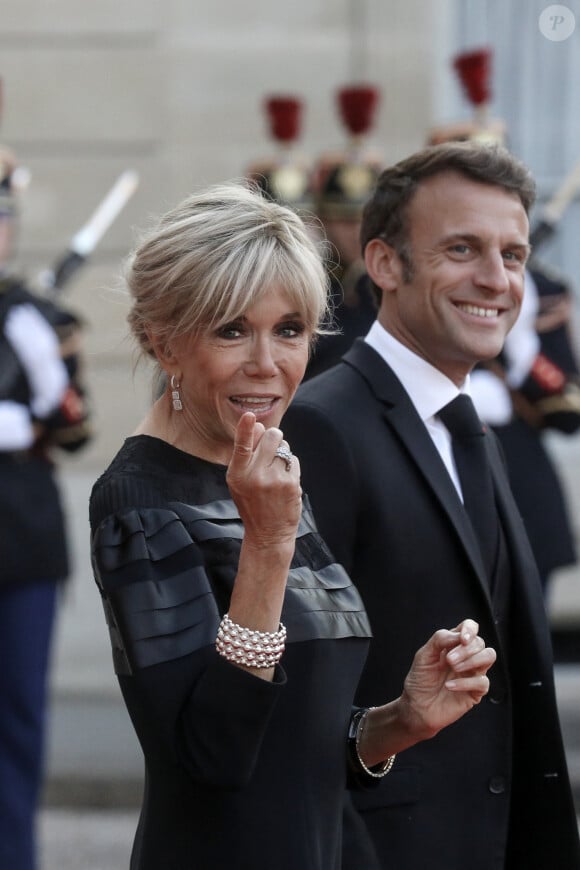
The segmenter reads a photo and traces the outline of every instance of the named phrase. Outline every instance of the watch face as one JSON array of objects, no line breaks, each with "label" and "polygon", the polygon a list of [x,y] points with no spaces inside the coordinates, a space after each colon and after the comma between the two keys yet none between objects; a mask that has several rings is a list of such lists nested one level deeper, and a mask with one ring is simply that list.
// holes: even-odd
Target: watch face
[{"label": "watch face", "polygon": [[352,717],[350,723],[348,733],[348,741],[356,741],[358,728],[361,719],[364,712],[364,710],[360,710],[355,713]]}]

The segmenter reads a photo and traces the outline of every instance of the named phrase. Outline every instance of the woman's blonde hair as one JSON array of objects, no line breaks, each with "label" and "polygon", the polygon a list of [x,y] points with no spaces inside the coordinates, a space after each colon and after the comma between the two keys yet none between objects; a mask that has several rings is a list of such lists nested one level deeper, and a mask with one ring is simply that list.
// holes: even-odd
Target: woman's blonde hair
[{"label": "woman's blonde hair", "polygon": [[155,357],[150,337],[152,333],[162,343],[182,335],[219,327],[238,318],[266,292],[274,287],[282,288],[303,316],[307,330],[312,334],[328,331],[325,326],[330,320],[327,271],[324,262],[324,245],[315,243],[312,232],[295,212],[270,200],[245,181],[211,187],[191,195],[163,216],[152,230],[145,233],[126,263],[125,280],[134,301],[127,320],[143,354]]}]

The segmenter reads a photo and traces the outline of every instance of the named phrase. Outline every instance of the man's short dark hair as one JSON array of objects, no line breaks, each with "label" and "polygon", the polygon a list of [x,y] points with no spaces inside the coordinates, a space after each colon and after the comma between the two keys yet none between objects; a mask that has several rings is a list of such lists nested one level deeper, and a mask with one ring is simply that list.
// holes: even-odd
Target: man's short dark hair
[{"label": "man's short dark hair", "polygon": [[375,238],[381,238],[398,252],[408,273],[412,268],[408,246],[409,230],[407,218],[409,205],[420,184],[426,179],[445,172],[455,172],[473,181],[489,185],[494,185],[518,196],[527,215],[535,201],[535,182],[529,169],[503,146],[465,142],[447,142],[438,145],[428,146],[383,171],[378,180],[374,191],[364,209],[361,228],[361,244],[363,253],[368,243]]}]

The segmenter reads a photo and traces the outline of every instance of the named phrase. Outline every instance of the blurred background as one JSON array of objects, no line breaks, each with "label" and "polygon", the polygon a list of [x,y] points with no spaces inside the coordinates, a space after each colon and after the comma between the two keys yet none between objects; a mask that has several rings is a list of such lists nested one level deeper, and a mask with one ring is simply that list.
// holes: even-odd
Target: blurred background
[{"label": "blurred background", "polygon": [[[580,160],[580,118],[577,83],[580,79],[580,1],[568,0],[562,22],[547,2],[527,0],[295,0],[291,3],[261,0],[99,0],[98,4],[63,0],[3,0],[0,31],[2,102],[0,141],[13,148],[31,178],[22,196],[17,266],[34,286],[42,270],[53,265],[123,171],[136,170],[140,185],[88,259],[67,284],[62,299],[86,320],[87,380],[94,406],[95,438],[87,449],[62,461],[60,475],[66,501],[74,568],[61,608],[52,673],[52,717],[45,805],[135,806],[140,787],[140,761],[113,676],[106,627],[89,563],[87,505],[91,484],[139,420],[150,398],[149,371],[134,368],[133,348],[126,337],[126,303],[120,282],[120,266],[139,228],[198,186],[243,176],[248,166],[276,151],[263,104],[270,94],[293,95],[303,102],[300,129],[292,147],[306,162],[344,144],[345,132],[336,108],[337,89],[352,83],[370,83],[381,95],[367,143],[388,164],[421,147],[434,127],[472,118],[474,109],[459,82],[451,60],[460,52],[485,47],[491,49],[491,89],[485,110],[505,123],[509,147],[530,166],[538,182],[539,198],[531,225],[541,220],[543,207]],[[575,321],[580,309],[580,200],[573,195],[551,236],[542,246],[541,259],[566,275],[573,290]],[[580,628],[580,568],[560,570],[552,579],[548,605],[554,629]],[[576,537],[580,539],[580,436],[547,436],[570,502]],[[560,671],[562,693],[572,678],[570,668]],[[580,659],[580,633],[572,640]]]}]

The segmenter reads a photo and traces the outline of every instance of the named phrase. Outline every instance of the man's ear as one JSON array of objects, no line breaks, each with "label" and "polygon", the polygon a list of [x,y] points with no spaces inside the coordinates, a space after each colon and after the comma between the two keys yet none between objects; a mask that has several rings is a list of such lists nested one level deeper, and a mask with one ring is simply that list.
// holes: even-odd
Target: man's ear
[{"label": "man's ear", "polygon": [[374,238],[369,241],[365,248],[364,255],[366,270],[373,282],[382,290],[388,292],[395,290],[402,283],[402,266],[399,256],[393,247],[380,238]]}]

